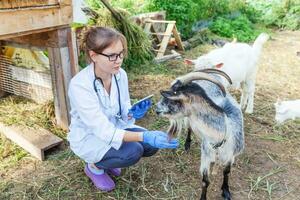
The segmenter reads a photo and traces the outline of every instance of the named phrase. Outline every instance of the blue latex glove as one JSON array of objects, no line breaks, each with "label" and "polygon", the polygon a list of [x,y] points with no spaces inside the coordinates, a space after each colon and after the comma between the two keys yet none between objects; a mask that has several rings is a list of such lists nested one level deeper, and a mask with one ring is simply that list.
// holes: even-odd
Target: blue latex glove
[{"label": "blue latex glove", "polygon": [[136,119],[140,119],[144,117],[150,107],[151,107],[152,103],[151,99],[146,99],[148,100],[143,101],[136,105],[131,108],[130,107],[129,114],[131,116],[132,116]]},{"label": "blue latex glove", "polygon": [[179,143],[177,139],[173,139],[169,140],[168,135],[165,133],[161,131],[147,131],[143,132],[143,142],[147,143],[154,147],[162,149],[163,148],[172,148],[170,149],[177,148],[179,144]]}]

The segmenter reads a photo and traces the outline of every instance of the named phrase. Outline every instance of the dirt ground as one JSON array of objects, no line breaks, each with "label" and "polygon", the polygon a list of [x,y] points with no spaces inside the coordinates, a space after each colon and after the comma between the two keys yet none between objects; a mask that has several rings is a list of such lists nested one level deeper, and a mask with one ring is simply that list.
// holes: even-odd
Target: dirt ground
[{"label": "dirt ground", "polygon": [[[250,199],[255,200],[266,200],[270,199],[295,200],[300,199],[300,120],[290,121],[279,125],[274,122],[275,112],[274,104],[278,99],[285,100],[300,99],[300,57],[296,55],[300,48],[300,32],[283,31],[274,33],[271,39],[265,44],[259,64],[254,105],[254,114],[244,114],[245,134],[245,151],[237,157],[230,176],[230,185],[233,199],[238,200]],[[62,150],[58,150],[49,153],[46,161],[41,162],[28,155],[19,160],[16,160],[14,165],[8,165],[0,168],[0,199],[106,199],[184,199],[188,200],[199,199],[201,191],[201,177],[199,173],[200,156],[199,143],[194,138],[189,152],[183,151],[183,144],[178,150],[162,150],[153,157],[143,159],[137,165],[123,170],[123,175],[116,179],[117,187],[113,192],[103,193],[96,190],[85,176],[83,172],[84,163],[73,154],[68,147]],[[168,62],[168,68],[173,71],[172,75],[162,74],[151,74],[135,76],[130,82],[130,90],[133,97],[138,98],[154,93],[156,102],[159,97],[159,90],[168,87],[173,78],[177,75],[187,72],[189,69],[180,60]],[[208,200],[221,199],[222,172],[220,167],[216,175],[210,176],[211,184],[208,191]],[[145,119],[137,123],[149,129],[161,129],[166,130],[168,126],[168,121],[158,118],[152,110]],[[185,57],[193,58],[212,47],[202,46],[186,52]],[[238,97],[240,92],[233,91],[234,95]]]}]

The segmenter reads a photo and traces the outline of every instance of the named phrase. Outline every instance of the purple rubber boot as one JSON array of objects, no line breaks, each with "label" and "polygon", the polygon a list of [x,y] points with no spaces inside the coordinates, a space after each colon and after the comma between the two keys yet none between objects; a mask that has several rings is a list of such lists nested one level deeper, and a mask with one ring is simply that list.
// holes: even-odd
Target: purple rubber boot
[{"label": "purple rubber boot", "polygon": [[93,183],[99,190],[108,192],[109,191],[113,190],[115,188],[115,184],[113,180],[111,178],[107,173],[104,173],[100,175],[94,174],[90,171],[87,165],[86,165],[84,169],[85,174],[90,178]]},{"label": "purple rubber boot", "polygon": [[110,168],[112,169],[108,169],[107,172],[109,174],[116,176],[120,176],[121,174],[121,168]]}]

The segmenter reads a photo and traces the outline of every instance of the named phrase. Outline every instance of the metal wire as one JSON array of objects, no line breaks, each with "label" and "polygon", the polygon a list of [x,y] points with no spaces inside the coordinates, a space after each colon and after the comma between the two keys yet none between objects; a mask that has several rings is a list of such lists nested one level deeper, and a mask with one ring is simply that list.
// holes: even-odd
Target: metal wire
[{"label": "metal wire", "polygon": [[[26,68],[24,67],[15,66],[17,65],[9,58],[3,55],[0,55],[0,90],[10,93],[28,98],[40,103],[53,99],[52,84],[51,76],[50,71],[50,66],[41,65],[37,66],[32,62],[22,60],[22,65],[30,66]],[[33,69],[39,69],[37,71]]]}]

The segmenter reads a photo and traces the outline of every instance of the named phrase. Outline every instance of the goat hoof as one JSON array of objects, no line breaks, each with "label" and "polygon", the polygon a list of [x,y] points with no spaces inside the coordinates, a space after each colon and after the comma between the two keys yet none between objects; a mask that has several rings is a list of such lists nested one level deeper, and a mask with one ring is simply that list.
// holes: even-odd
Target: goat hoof
[{"label": "goat hoof", "polygon": [[223,190],[222,195],[222,196],[224,199],[225,200],[231,200],[231,193],[227,190]]},{"label": "goat hoof", "polygon": [[206,196],[201,196],[200,200],[207,200]]},{"label": "goat hoof", "polygon": [[189,151],[190,149],[190,144],[185,144],[185,151]]}]

